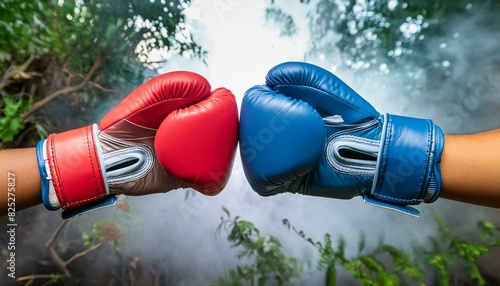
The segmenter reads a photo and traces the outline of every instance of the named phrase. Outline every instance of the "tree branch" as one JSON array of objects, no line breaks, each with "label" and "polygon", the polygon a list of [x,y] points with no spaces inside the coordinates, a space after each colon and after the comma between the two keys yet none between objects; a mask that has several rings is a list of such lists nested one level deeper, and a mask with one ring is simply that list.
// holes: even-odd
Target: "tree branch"
[{"label": "tree branch", "polygon": [[45,246],[46,248],[50,247],[54,240],[59,234],[61,231],[65,226],[68,222],[68,220],[64,220],[58,227],[47,242]]},{"label": "tree branch", "polygon": [[52,260],[56,265],[63,273],[64,277],[68,278],[72,277],[70,272],[67,268],[65,263],[56,252],[53,248],[52,244],[57,237],[68,222],[69,221],[63,221],[54,232],[47,242],[45,246],[49,251],[50,256]]},{"label": "tree branch", "polygon": [[53,248],[52,246],[50,247],[49,248],[49,253],[52,260],[61,271],[63,274],[65,278],[71,278],[71,274],[69,270],[66,266],[65,260],[64,262]]},{"label": "tree branch", "polygon": [[110,93],[113,93],[124,97],[127,95],[119,91],[111,89],[106,88],[99,84],[91,81],[89,81],[88,84],[93,86],[102,91]]},{"label": "tree branch", "polygon": [[5,73],[0,79],[0,90],[1,90],[6,86],[8,85],[9,81],[9,79],[13,77],[16,73],[24,72],[35,58],[32,54],[31,54],[27,60],[19,66],[17,66],[13,64],[9,67]]},{"label": "tree branch", "polygon": [[97,249],[104,244],[104,241],[99,242],[99,243],[92,246],[86,249],[85,250],[74,255],[70,258],[64,262],[65,267],[76,259],[80,257],[85,255],[90,252]]},{"label": "tree branch", "polygon": [[103,60],[101,56],[97,56],[92,66],[89,71],[84,78],[82,82],[76,85],[72,86],[68,86],[53,93],[49,95],[43,99],[33,104],[32,108],[22,115],[24,123],[38,110],[49,102],[62,95],[65,94],[77,91],[82,89],[89,83],[91,79],[102,64]]},{"label": "tree branch", "polygon": [[16,279],[16,281],[30,280],[37,279],[49,279],[53,278],[53,275],[49,274],[34,274],[32,275],[22,276]]}]

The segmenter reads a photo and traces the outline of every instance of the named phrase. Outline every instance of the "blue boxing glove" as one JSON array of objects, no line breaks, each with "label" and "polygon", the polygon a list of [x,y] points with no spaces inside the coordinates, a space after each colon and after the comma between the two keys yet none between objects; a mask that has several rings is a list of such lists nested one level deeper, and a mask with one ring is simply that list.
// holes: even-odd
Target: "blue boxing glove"
[{"label": "blue boxing glove", "polygon": [[418,217],[419,211],[409,205],[434,202],[440,195],[441,188],[440,159],[444,144],[443,131],[430,120],[379,113],[365,100],[336,76],[321,68],[307,63],[289,62],[278,65],[270,70],[266,77],[266,84],[250,88],[243,98],[240,120],[240,144],[242,161],[246,176],[253,189],[263,197],[288,192],[315,196],[345,199],[362,196],[365,202]]}]

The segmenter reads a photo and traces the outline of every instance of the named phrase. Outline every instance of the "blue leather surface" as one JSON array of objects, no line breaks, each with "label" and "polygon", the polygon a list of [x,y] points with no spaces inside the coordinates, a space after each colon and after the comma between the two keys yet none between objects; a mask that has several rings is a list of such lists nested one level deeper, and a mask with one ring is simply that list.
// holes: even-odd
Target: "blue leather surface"
[{"label": "blue leather surface", "polygon": [[387,114],[384,119],[384,132],[381,139],[383,148],[380,151],[377,169],[371,194],[378,199],[399,204],[418,204],[424,200],[424,193],[427,189],[427,187],[434,163],[433,156],[429,156],[434,142],[434,130],[432,121],[428,120],[400,116]]},{"label": "blue leather surface", "polygon": [[341,115],[345,121],[359,123],[367,121],[381,116],[370,104],[336,76],[324,69],[311,64],[299,62],[287,62],[276,66],[269,71],[266,77],[266,85],[270,87],[278,92],[297,99],[301,99],[305,101],[320,113],[322,117],[337,114]]},{"label": "blue leather surface", "polygon": [[[418,215],[418,211],[408,205],[434,201],[439,195],[441,187],[439,162],[444,145],[444,136],[441,130],[430,120],[391,115],[382,116],[365,100],[335,75],[321,68],[307,63],[287,62],[272,68],[266,77],[266,85],[251,88],[245,95],[242,103],[240,131],[243,163],[247,177],[253,189],[262,195],[271,195],[281,192],[295,192],[316,196],[349,199],[359,195],[363,196],[366,202],[412,215]],[[279,118],[284,128],[278,132],[269,132],[273,118]],[[258,145],[256,139],[267,133],[271,139]]]},{"label": "blue leather surface", "polygon": [[240,119],[240,146],[243,165],[247,178],[254,189],[260,194],[264,196],[286,191],[289,185],[296,179],[305,175],[313,169],[322,155],[326,137],[323,121],[317,112],[307,104],[276,93],[265,86],[255,86],[247,91],[242,103]]}]

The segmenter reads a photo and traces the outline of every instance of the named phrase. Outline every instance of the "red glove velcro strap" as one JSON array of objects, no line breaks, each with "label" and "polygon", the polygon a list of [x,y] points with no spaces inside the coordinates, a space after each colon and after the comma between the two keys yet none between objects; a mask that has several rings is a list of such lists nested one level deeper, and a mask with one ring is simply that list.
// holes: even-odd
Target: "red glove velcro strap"
[{"label": "red glove velcro strap", "polygon": [[54,188],[58,198],[61,208],[65,209],[78,207],[104,198],[108,193],[108,189],[104,171],[101,165],[102,152],[97,137],[98,129],[96,124],[80,128],[57,134],[53,134],[48,137],[46,144],[46,152]]}]

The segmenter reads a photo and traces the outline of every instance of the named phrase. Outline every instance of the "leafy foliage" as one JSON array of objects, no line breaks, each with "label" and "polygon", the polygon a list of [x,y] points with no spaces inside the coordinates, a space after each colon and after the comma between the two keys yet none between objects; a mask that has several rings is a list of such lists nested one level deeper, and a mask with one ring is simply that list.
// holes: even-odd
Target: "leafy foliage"
[{"label": "leafy foliage", "polygon": [[[369,78],[374,75],[384,76],[389,75],[392,82],[400,84],[413,93],[429,91],[435,93],[436,86],[442,85],[444,80],[452,79],[451,76],[461,76],[462,69],[458,68],[458,64],[467,64],[469,72],[473,67],[481,70],[485,68],[474,60],[496,55],[497,47],[489,50],[496,54],[491,55],[468,53],[469,59],[463,58],[465,54],[445,48],[452,44],[461,47],[466,40],[460,38],[468,36],[456,31],[458,24],[469,22],[486,37],[497,35],[497,27],[500,22],[497,16],[500,5],[499,0],[477,1],[461,0],[457,1],[445,0],[406,1],[390,0],[375,1],[343,0],[320,0],[316,1],[300,0],[301,4],[310,4],[308,16],[310,32],[310,50],[307,57],[326,61],[325,65],[330,65],[338,69],[348,69],[355,72],[361,78]],[[467,88],[464,79],[458,79],[455,85],[462,85],[458,90]],[[279,9],[279,4],[271,1],[272,9]],[[292,19],[282,16],[288,22],[294,23]],[[461,27],[461,29],[471,33],[468,28]],[[373,84],[368,79],[367,84]]]},{"label": "leafy foliage", "polygon": [[[424,42],[431,36],[443,36],[447,31],[443,24],[449,16],[464,13],[470,8],[470,1],[410,1],[400,2],[395,0],[373,1],[365,1],[349,0],[345,1],[329,0],[319,0],[309,14],[313,53],[321,53],[330,58],[338,51],[332,48],[334,44],[342,54],[344,59],[343,64],[355,70],[379,69],[381,63],[389,65],[404,57],[418,63],[418,57],[428,51]],[[311,1],[300,0],[301,3],[309,4]]]},{"label": "leafy foliage", "polygon": [[[323,241],[315,241],[303,232],[290,225],[288,221],[284,219],[284,225],[291,229],[319,250],[320,258],[318,265],[318,269],[327,271],[327,285],[335,285],[333,275],[338,267],[352,273],[353,278],[360,280],[362,285],[398,285],[405,284],[410,285],[423,284],[426,277],[426,269],[429,268],[433,270],[439,285],[449,285],[451,272],[457,266],[463,266],[464,273],[468,273],[471,279],[475,280],[478,285],[485,285],[485,281],[476,263],[479,258],[488,254],[491,248],[500,245],[500,228],[494,226],[489,222],[482,221],[478,222],[478,229],[484,239],[478,242],[452,234],[443,219],[435,214],[435,220],[439,230],[437,237],[430,237],[432,248],[428,250],[421,245],[413,245],[414,251],[411,255],[403,250],[387,244],[381,240],[373,251],[364,254],[365,236],[361,236],[358,255],[350,258],[346,257],[345,252],[346,243],[343,237],[339,239],[335,249],[329,234],[325,234]],[[390,264],[383,259],[388,256],[391,260]]]},{"label": "leafy foliage", "polygon": [[259,230],[250,221],[241,220],[239,216],[232,218],[229,211],[223,207],[226,218],[221,217],[221,223],[217,229],[218,234],[224,229],[228,232],[227,240],[232,243],[232,247],[237,247],[241,248],[237,255],[238,259],[251,260],[251,264],[240,265],[235,268],[228,271],[225,276],[219,278],[212,282],[212,285],[246,285],[247,282],[251,285],[264,285],[269,281],[274,285],[282,285],[294,278],[298,278],[301,272],[302,266],[296,259],[288,256],[284,250],[280,240],[271,235],[267,236],[262,236]]},{"label": "leafy foliage", "polygon": [[190,52],[197,56],[202,56],[204,52],[194,41],[191,34],[186,29],[185,18],[182,12],[190,4],[190,0],[163,1],[119,1],[85,0],[43,1],[39,0],[27,1],[5,0],[0,5],[0,38],[1,63],[8,61],[15,61],[14,57],[26,58],[31,54],[41,54],[49,52],[56,52],[63,58],[71,53],[76,53],[81,60],[85,60],[86,56],[106,53],[110,56],[129,57],[138,54],[144,61],[148,61],[147,54],[154,49],[160,49],[164,48],[182,54]]},{"label": "leafy foliage", "polygon": [[[57,0],[46,1],[38,0],[28,1],[6,0],[0,2],[0,75],[0,92],[5,98],[24,90],[35,91],[32,109],[18,123],[24,125],[31,114],[51,100],[62,95],[68,94],[74,96],[73,104],[80,102],[96,105],[111,94],[125,95],[145,80],[147,68],[155,68],[157,63],[165,60],[165,54],[179,54],[204,59],[206,53],[194,40],[192,32],[186,23],[183,11],[192,2],[188,0],[160,0],[156,1],[114,0]],[[9,134],[16,134],[22,128],[15,124]],[[153,51],[162,56],[154,58],[150,56]]]},{"label": "leafy foliage", "polygon": [[0,113],[0,140],[4,142],[8,142],[13,140],[14,136],[19,132],[24,129],[21,116],[25,112],[32,106],[32,99],[31,97],[27,99],[20,96],[18,100],[12,97],[5,97],[3,101],[3,108]]},{"label": "leafy foliage", "polygon": [[[314,247],[318,253],[317,269],[325,272],[325,285],[329,286],[338,285],[338,271],[348,272],[363,285],[424,285],[426,281],[435,281],[439,285],[449,285],[454,271],[461,267],[477,285],[485,285],[485,281],[477,264],[478,259],[487,255],[492,247],[500,246],[500,228],[487,221],[480,221],[477,225],[481,238],[466,239],[452,233],[442,218],[435,215],[435,221],[439,231],[437,235],[430,238],[430,248],[416,243],[412,245],[412,252],[390,245],[379,239],[378,244],[371,250],[366,250],[366,235],[362,232],[358,244],[358,253],[352,257],[346,254],[347,241],[341,237],[334,243],[329,232],[325,234],[322,240],[316,240],[308,236],[304,231],[296,229],[287,219],[283,219],[283,224]],[[228,219],[221,218],[221,224],[216,231],[220,232],[222,228],[228,232],[228,241],[242,249],[238,254],[239,259],[251,258],[255,263],[251,265],[238,266],[213,282],[213,285],[243,285],[247,282],[254,286],[257,280],[259,285],[264,285],[268,278],[279,273],[291,273],[291,275],[276,276],[280,285],[301,274],[300,262],[294,258],[284,256],[285,251],[279,240],[272,236],[262,237],[258,229],[251,222],[242,220],[238,216],[231,220],[229,210],[222,208]],[[278,252],[270,257],[268,252],[260,251],[267,248]],[[265,240],[276,248],[265,246]],[[274,256],[280,259],[269,259]]]},{"label": "leafy foliage", "polygon": [[482,235],[482,239],[478,242],[466,239],[451,233],[443,219],[434,214],[435,220],[439,230],[439,236],[435,238],[431,238],[432,246],[432,250],[425,250],[420,247],[416,247],[420,254],[418,258],[421,262],[431,266],[434,270],[439,278],[440,285],[449,285],[450,277],[450,270],[457,266],[462,267],[465,273],[468,273],[470,277],[479,285],[485,285],[485,281],[481,274],[476,261],[481,257],[489,253],[490,248],[500,245],[500,228],[494,227],[492,223],[485,221],[479,221],[477,224],[478,232]]},{"label": "leafy foliage", "polygon": [[100,221],[93,224],[91,230],[90,234],[83,232],[82,235],[83,244],[86,246],[92,243],[99,243],[107,241],[112,243],[115,245],[121,245],[123,242],[123,231],[121,227],[115,223],[111,221]]},{"label": "leafy foliage", "polygon": [[[330,234],[326,233],[322,241],[315,241],[303,232],[290,225],[289,220],[283,220],[284,225],[296,233],[311,244],[318,250],[320,257],[318,264],[318,269],[326,272],[326,285],[336,285],[336,274],[338,266],[344,270],[352,273],[353,278],[360,280],[361,285],[398,285],[407,280],[414,282],[421,281],[424,276],[424,272],[419,266],[412,262],[409,254],[404,251],[380,241],[376,249],[368,253],[364,253],[366,238],[362,235],[359,242],[359,252],[357,256],[348,258],[345,252],[346,242],[341,236],[338,241],[335,247],[333,243]],[[390,257],[392,265],[388,265],[386,261],[380,258],[385,258],[386,256]]]},{"label": "leafy foliage", "polygon": [[45,23],[46,16],[44,12],[47,6],[46,1],[37,0],[31,1],[26,1],[6,0],[0,2],[0,70],[5,67],[8,62],[19,62],[33,54],[40,54],[49,51],[48,39],[50,36],[50,30]]},{"label": "leafy foliage", "polygon": [[296,34],[297,32],[297,27],[294,22],[292,16],[288,15],[281,10],[273,7],[268,7],[266,10],[266,20],[273,23],[274,24],[280,26],[281,29],[280,36],[292,36]]}]

